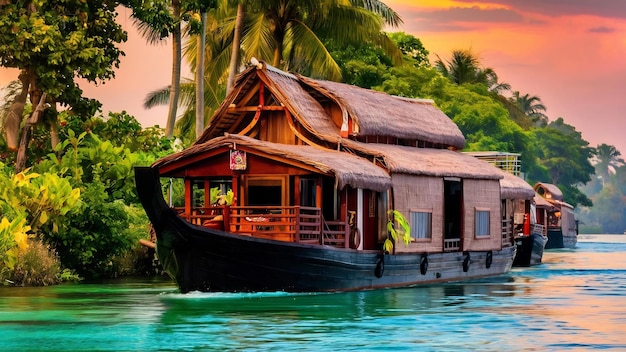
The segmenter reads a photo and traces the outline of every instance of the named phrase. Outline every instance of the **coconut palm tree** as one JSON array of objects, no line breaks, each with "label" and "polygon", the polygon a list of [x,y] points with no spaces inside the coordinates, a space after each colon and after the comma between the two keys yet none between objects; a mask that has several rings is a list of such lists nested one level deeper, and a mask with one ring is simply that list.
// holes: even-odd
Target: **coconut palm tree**
[{"label": "coconut palm tree", "polygon": [[[401,53],[395,45],[382,31],[384,25],[397,26],[402,22],[399,15],[381,1],[375,0],[310,0],[302,1],[272,0],[268,1],[236,0],[237,8],[237,17],[226,18],[222,32],[232,37],[233,44],[230,65],[230,70],[238,68],[242,62],[247,62],[253,57],[263,60],[280,69],[297,72],[321,78],[340,79],[340,69],[322,43],[324,39],[331,39],[341,44],[370,42],[377,44],[386,50],[399,63],[401,59]],[[241,43],[237,46],[238,32],[241,28]],[[221,0],[233,8],[233,1]],[[241,48],[243,55],[239,56],[237,47]],[[230,79],[231,85],[234,76],[234,72]]]},{"label": "coconut palm tree", "polygon": [[241,60],[241,37],[243,32],[245,15],[245,6],[243,1],[238,1],[237,6],[237,12],[235,21],[235,25],[233,33],[233,39],[231,47],[231,55],[229,67],[228,71],[229,73],[227,82],[227,86],[226,91],[228,95],[234,85],[235,79],[238,72],[238,67]]},{"label": "coconut palm tree", "polygon": [[150,6],[133,8],[133,12],[132,16],[135,24],[141,36],[151,44],[159,43],[164,37],[172,36],[172,69],[171,82],[169,88],[170,93],[168,101],[169,103],[168,116],[166,126],[166,135],[169,139],[173,136],[173,132],[176,119],[180,87],[180,81],[182,58],[182,46],[181,19],[182,13],[180,0],[172,0],[170,1],[157,1],[151,2]]},{"label": "coconut palm tree", "polygon": [[546,111],[546,107],[542,103],[540,98],[536,96],[530,96],[529,94],[521,95],[518,91],[514,91],[513,95],[510,99],[511,102],[519,107],[522,112],[532,120],[535,125],[540,126],[545,126],[548,121],[548,117],[543,113]]},{"label": "coconut palm tree", "polygon": [[[243,60],[247,62],[252,56],[262,59],[269,58],[274,66],[283,69],[329,79],[337,79],[341,76],[339,68],[323,45],[323,39],[331,38],[340,43],[361,43],[365,41],[379,45],[399,61],[402,55],[395,45],[382,31],[384,23],[396,26],[402,22],[395,12],[378,0],[317,0],[297,1],[277,0],[265,1],[243,0],[220,0],[217,9],[208,12],[205,86],[215,89],[205,93],[205,106],[217,106],[222,99],[217,95],[220,90],[215,88],[225,82],[230,67],[238,68]],[[184,57],[195,67],[198,52],[195,41],[188,41],[184,49]],[[238,26],[243,29],[241,45],[232,44],[236,41],[237,14],[243,23]],[[149,95],[158,94],[161,98],[156,100],[149,96],[144,106],[148,107],[162,100],[162,90],[158,90]],[[244,52],[243,59],[237,59],[237,46]]]},{"label": "coconut palm tree", "polygon": [[9,150],[17,150],[19,141],[20,126],[23,119],[23,114],[27,101],[29,84],[28,83],[28,76],[25,72],[21,72],[19,76],[19,80],[11,82],[7,87],[7,96],[5,96],[5,104],[0,109],[0,115],[2,116],[0,132],[5,132],[7,146]]},{"label": "coconut palm tree", "polygon": [[604,182],[607,182],[612,170],[614,173],[617,168],[625,165],[626,163],[621,157],[621,153],[617,150],[615,146],[606,144],[599,144],[593,152],[594,158],[596,163],[595,166],[598,171]]},{"label": "coconut palm tree", "polygon": [[479,59],[469,50],[453,50],[451,61],[444,62],[438,55],[435,64],[435,68],[453,83],[460,85],[467,83],[480,83],[489,86],[489,76],[494,73],[492,69],[481,69]]}]

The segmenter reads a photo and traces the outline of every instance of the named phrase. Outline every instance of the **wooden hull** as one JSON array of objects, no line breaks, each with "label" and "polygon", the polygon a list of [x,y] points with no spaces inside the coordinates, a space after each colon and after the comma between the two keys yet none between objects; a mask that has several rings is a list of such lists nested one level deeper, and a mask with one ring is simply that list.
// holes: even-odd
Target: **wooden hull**
[{"label": "wooden hull", "polygon": [[537,234],[532,234],[529,236],[519,237],[515,239],[517,250],[513,266],[520,267],[526,267],[541,264],[543,254],[547,241],[547,237]]},{"label": "wooden hull", "polygon": [[306,292],[329,291],[344,291],[407,286],[431,283],[473,279],[504,274],[510,271],[516,251],[514,246],[497,251],[481,252],[454,252],[423,255],[418,253],[389,255],[380,251],[347,249],[326,246],[277,241],[234,234],[190,224],[179,217],[163,200],[156,170],[137,167],[136,172],[138,194],[157,235],[157,255],[165,270],[176,280],[181,292],[197,291],[222,291],[226,292],[273,291]]},{"label": "wooden hull", "polygon": [[576,232],[563,233],[562,229],[548,229],[548,241],[545,247],[547,249],[572,248],[576,247],[577,241],[577,236]]}]

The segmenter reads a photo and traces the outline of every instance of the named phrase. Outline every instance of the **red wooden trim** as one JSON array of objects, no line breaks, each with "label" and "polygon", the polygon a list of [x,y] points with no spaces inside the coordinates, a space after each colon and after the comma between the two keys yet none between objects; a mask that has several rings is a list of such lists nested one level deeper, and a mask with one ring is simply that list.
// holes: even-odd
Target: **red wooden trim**
[{"label": "red wooden trim", "polygon": [[185,213],[184,213],[188,218],[191,216],[192,200],[192,183],[190,179],[185,179],[184,181],[185,193]]},{"label": "red wooden trim", "polygon": [[210,200],[210,182],[209,180],[205,180],[204,183],[204,205],[205,207],[209,207],[211,205]]},{"label": "red wooden trim", "polygon": [[264,106],[265,104],[264,94],[265,88],[265,84],[264,84],[261,82],[258,83],[260,84],[259,91],[259,104],[260,106]]},{"label": "red wooden trim", "polygon": [[240,205],[242,204],[239,201],[239,175],[233,175],[232,178],[233,201],[232,204],[233,206]]},{"label": "red wooden trim", "polygon": [[301,176],[297,175],[293,177],[294,183],[294,205],[301,205],[301,182],[300,177]]},{"label": "red wooden trim", "polygon": [[315,186],[316,188],[316,202],[315,200],[316,207],[321,209],[322,207],[322,177],[317,177]]},{"label": "red wooden trim", "polygon": [[349,248],[349,242],[350,228],[348,216],[347,212],[348,200],[348,192],[346,187],[340,194],[340,207],[341,211],[340,212],[341,220],[345,222],[344,229],[344,248]]}]

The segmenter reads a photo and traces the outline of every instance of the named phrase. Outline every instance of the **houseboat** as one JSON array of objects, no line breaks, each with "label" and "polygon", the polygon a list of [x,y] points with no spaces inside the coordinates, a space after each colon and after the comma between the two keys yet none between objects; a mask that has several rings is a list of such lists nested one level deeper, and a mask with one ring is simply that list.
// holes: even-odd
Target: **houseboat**
[{"label": "houseboat", "polygon": [[502,170],[503,177],[500,181],[501,189],[503,233],[503,240],[510,237],[518,249],[512,266],[519,266],[526,267],[541,264],[544,250],[547,240],[547,209],[551,207],[550,204],[537,195],[533,187],[520,177],[521,171],[520,154],[507,152],[485,151],[481,152],[468,152],[466,153],[487,162]]},{"label": "houseboat", "polygon": [[573,248],[577,245],[578,229],[578,223],[575,217],[573,206],[565,202],[563,195],[559,188],[554,184],[538,182],[534,187],[539,196],[549,203],[552,207],[548,209],[547,218],[547,231],[548,241],[546,245],[546,249]]},{"label": "houseboat", "polygon": [[[239,75],[234,87],[214,114],[204,132],[191,147],[158,160],[149,167],[136,168],[136,185],[139,197],[155,231],[157,256],[163,267],[176,281],[181,291],[278,291],[301,292],[362,290],[474,279],[508,273],[517,251],[511,236],[503,238],[500,182],[503,173],[492,165],[460,152],[466,141],[457,126],[429,100],[407,99],[339,83],[313,79],[281,71],[262,62],[254,62]],[[180,199],[180,204],[166,203],[164,195],[171,199]],[[177,188],[184,192],[180,198],[172,194]]]}]

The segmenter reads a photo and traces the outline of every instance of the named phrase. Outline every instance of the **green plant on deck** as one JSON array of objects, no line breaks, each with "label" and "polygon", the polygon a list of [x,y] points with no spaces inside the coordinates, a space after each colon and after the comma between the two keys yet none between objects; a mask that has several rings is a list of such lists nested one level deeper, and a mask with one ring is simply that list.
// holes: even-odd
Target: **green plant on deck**
[{"label": "green plant on deck", "polygon": [[[401,212],[396,210],[388,210],[388,217],[389,219],[387,225],[388,233],[391,237],[388,236],[383,245],[384,251],[390,253],[394,250],[394,243],[396,243],[401,236],[403,241],[407,246],[411,240],[411,235],[410,224]],[[400,228],[396,228],[397,225]]]},{"label": "green plant on deck", "polygon": [[218,205],[232,205],[234,197],[234,193],[231,188],[224,194],[222,193],[220,188],[219,187],[215,187],[210,189],[210,200],[211,204]]}]

